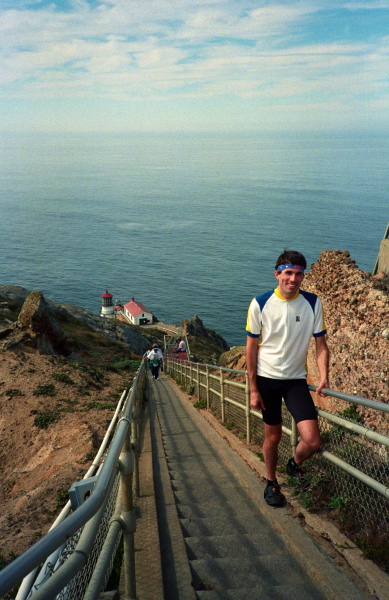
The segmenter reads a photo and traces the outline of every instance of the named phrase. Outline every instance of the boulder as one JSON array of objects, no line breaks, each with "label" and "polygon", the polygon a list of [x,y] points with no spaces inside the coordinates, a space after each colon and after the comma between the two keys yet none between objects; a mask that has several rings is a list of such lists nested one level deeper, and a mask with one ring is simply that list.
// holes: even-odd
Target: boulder
[{"label": "boulder", "polygon": [[229,350],[229,346],[222,336],[213,330],[206,328],[203,324],[202,320],[196,315],[191,319],[182,321],[182,331],[184,335],[191,335],[195,337],[200,337],[207,338],[224,350]]},{"label": "boulder", "polygon": [[0,337],[5,340],[2,345],[3,349],[6,350],[13,346],[20,344],[35,348],[45,354],[63,355],[68,356],[71,352],[67,343],[67,335],[57,322],[51,313],[48,305],[43,295],[40,291],[34,291],[29,294],[24,303],[19,314],[18,321],[9,326],[0,333]]}]

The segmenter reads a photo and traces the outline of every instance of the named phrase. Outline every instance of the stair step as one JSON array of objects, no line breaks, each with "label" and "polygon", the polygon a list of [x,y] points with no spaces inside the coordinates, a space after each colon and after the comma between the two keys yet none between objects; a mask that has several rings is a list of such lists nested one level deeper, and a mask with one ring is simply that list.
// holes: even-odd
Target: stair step
[{"label": "stair step", "polygon": [[[196,491],[200,489],[209,492],[210,487],[213,486],[212,478],[198,478],[194,477],[191,481],[181,478],[177,478],[171,479],[171,483],[173,491],[187,490],[190,492]],[[241,487],[236,480],[228,477],[220,477],[218,480],[218,486],[214,493],[215,494],[219,493],[225,490],[229,491],[231,489],[237,489],[241,490]]]},{"label": "stair step", "polygon": [[317,587],[309,583],[305,583],[297,586],[296,585],[274,586],[276,587],[263,586],[252,588],[241,588],[238,590],[202,590],[196,591],[197,600],[325,600],[325,595],[324,597]]},{"label": "stair step", "polygon": [[[172,449],[171,453],[166,447],[164,448],[169,472],[174,471],[178,471],[182,473],[190,473],[194,471],[198,471],[208,473],[217,477],[219,472],[223,472],[223,465],[218,462],[212,454],[202,454],[198,456],[192,453],[190,454],[186,453],[182,454],[178,449]],[[175,452],[177,456],[173,456]],[[224,468],[224,473],[227,471]]]},{"label": "stair step", "polygon": [[255,517],[255,515],[247,515],[245,519],[229,515],[221,514],[210,518],[202,518],[180,519],[181,525],[185,537],[194,536],[198,537],[203,536],[209,536],[232,535],[239,536],[243,534],[251,534],[261,531],[261,523]]},{"label": "stair step", "polygon": [[282,554],[286,553],[285,546],[281,536],[271,531],[259,531],[259,533],[243,534],[239,536],[225,534],[217,536],[216,535],[204,537],[187,537],[185,540],[189,560],[213,558],[222,558],[239,557],[240,560],[244,560],[250,556]]},{"label": "stair step", "polygon": [[255,515],[261,522],[263,526],[267,526],[269,522],[269,518],[261,513],[257,507],[248,499],[245,503],[241,502],[238,504],[235,502],[227,501],[222,504],[218,502],[193,503],[187,504],[181,503],[177,505],[178,514],[180,518],[209,518],[214,516],[225,515],[246,518],[247,515],[251,516]]},{"label": "stair step", "polygon": [[229,501],[236,504],[243,506],[247,505],[248,496],[246,490],[240,486],[236,485],[227,486],[224,488],[205,486],[199,485],[186,490],[182,489],[173,489],[177,504],[215,503],[222,504]]},{"label": "stair step", "polygon": [[[171,479],[181,479],[186,481],[195,479],[199,478],[205,480],[212,480],[214,484],[214,482],[220,478],[226,478],[226,469],[219,465],[209,466],[205,469],[203,466],[194,464],[192,468],[185,469],[179,466],[175,465],[171,465],[169,471]],[[231,474],[228,475],[231,477]]]},{"label": "stair step", "polygon": [[200,589],[237,590],[241,588],[250,588],[260,587],[265,584],[269,587],[284,585],[299,585],[303,583],[307,583],[307,579],[300,565],[293,556],[284,554],[272,554],[265,556],[242,558],[238,556],[234,558],[212,558],[196,560],[190,562],[195,590]]}]

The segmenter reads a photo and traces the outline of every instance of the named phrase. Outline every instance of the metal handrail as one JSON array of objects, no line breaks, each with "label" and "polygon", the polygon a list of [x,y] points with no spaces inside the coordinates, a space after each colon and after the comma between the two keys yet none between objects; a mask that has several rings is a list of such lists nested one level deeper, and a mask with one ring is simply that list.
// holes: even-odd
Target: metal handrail
[{"label": "metal handrail", "polygon": [[[193,368],[194,363],[175,359],[175,357],[168,357],[167,368],[172,367],[179,373],[184,370],[185,383],[195,384],[198,390],[202,387],[206,387],[207,408],[210,408],[209,396],[211,391],[220,400],[222,419],[223,423],[225,419],[225,403],[246,411],[246,428],[245,435],[247,444],[251,444],[250,417],[262,418],[261,412],[250,406],[249,401],[248,373],[244,370],[237,370],[219,367],[214,365],[196,364],[196,369]],[[350,465],[345,461],[324,449],[320,449],[320,454],[326,459],[379,493],[386,498],[389,498],[389,490],[388,486],[381,484],[355,467]],[[389,437],[352,422],[337,415],[335,416],[316,407],[318,415],[323,418],[346,429],[369,439],[388,448],[389,444]],[[365,406],[389,414],[389,404],[329,389],[321,390],[325,395],[347,401],[356,405]],[[225,382],[245,390],[246,402],[243,404],[228,396],[224,390]],[[297,430],[295,421],[291,417],[292,429],[282,426],[282,431],[291,437],[291,444],[293,452],[297,442]],[[245,382],[241,382],[225,380],[221,376],[223,372],[231,372],[245,375]],[[210,380],[220,382],[220,391],[216,389],[210,390]],[[219,372],[221,377],[209,374],[210,369]],[[206,375],[206,384],[200,382],[200,374]],[[318,386],[308,384],[309,390],[315,392]]]},{"label": "metal handrail", "polygon": [[[30,573],[58,548],[90,521],[99,518],[98,513],[102,512],[104,505],[107,500],[114,481],[121,468],[119,457],[128,435],[131,422],[137,388],[141,375],[144,371],[144,363],[142,363],[134,379],[132,388],[125,393],[126,399],[123,411],[118,423],[116,431],[97,477],[93,492],[88,499],[69,516],[54,527],[44,536],[20,556],[14,560],[0,572],[0,598],[20,582],[22,578]],[[34,599],[39,597],[40,590],[34,593]]]},{"label": "metal handrail", "polygon": [[[35,569],[24,578],[16,595],[15,600],[25,600],[27,597],[33,585],[37,588],[47,576],[46,572],[49,565],[55,565],[62,546],[60,546],[47,558],[38,575],[38,568]],[[86,479],[94,475],[99,467],[101,459],[107,449],[113,430],[117,423],[117,419],[128,394],[128,388],[122,394],[117,405],[115,412],[98,451],[91,465],[82,479]],[[54,528],[66,518],[70,512],[71,508],[71,503],[69,499],[48,531],[50,531]]]},{"label": "metal handrail", "polygon": [[[380,410],[383,412],[389,413],[389,405],[380,401],[376,401],[361,397],[329,389],[323,389],[322,391],[325,395],[347,401],[357,405],[365,406],[376,410]],[[316,391],[316,386],[308,384],[308,386],[311,391]]]},{"label": "metal handrail", "polygon": [[[389,404],[378,401],[376,401],[361,397],[329,389],[324,389],[322,390],[325,395],[348,401],[352,403],[383,411],[389,413]],[[242,374],[246,376],[248,375],[247,371],[222,367],[208,364],[201,363],[201,367],[217,370],[217,371],[228,372],[236,374]],[[316,392],[317,386],[309,384],[308,388],[312,391]],[[193,363],[189,360],[180,360],[180,363],[192,364],[199,364],[197,363]],[[245,384],[237,382],[229,382],[244,388]],[[169,357],[169,360],[175,360],[175,357]]]}]

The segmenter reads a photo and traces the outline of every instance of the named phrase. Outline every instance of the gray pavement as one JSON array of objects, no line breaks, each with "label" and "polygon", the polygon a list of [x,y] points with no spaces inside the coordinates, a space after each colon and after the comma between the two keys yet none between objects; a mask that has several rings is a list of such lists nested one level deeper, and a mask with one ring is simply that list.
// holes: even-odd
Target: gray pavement
[{"label": "gray pavement", "polygon": [[[198,412],[174,383],[163,374],[157,381],[149,380],[150,437],[147,428],[144,436],[143,476],[141,464],[141,497],[138,506],[137,532],[135,542],[137,566],[143,573],[137,582],[137,597],[141,600],[298,600],[370,600],[374,597],[357,581],[353,579],[295,517],[290,507],[272,509],[265,504],[263,498],[264,483],[208,422]],[[150,478],[151,466],[151,453],[154,478]],[[156,534],[159,530],[159,548]]]}]

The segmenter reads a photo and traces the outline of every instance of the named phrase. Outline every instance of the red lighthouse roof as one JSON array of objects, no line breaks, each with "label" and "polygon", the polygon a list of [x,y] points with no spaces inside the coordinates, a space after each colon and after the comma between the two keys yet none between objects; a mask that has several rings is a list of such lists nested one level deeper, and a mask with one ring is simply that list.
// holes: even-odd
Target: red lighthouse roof
[{"label": "red lighthouse roof", "polygon": [[105,293],[100,296],[103,298],[111,298],[113,297],[108,291],[107,289]]}]

